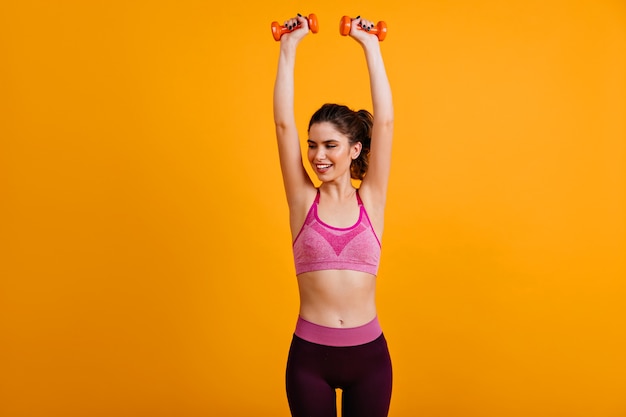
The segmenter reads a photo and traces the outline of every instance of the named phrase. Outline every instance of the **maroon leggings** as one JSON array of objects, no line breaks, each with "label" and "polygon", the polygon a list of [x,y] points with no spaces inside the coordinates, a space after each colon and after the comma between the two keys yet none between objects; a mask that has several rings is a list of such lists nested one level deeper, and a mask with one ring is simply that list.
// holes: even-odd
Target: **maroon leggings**
[{"label": "maroon leggings", "polygon": [[286,373],[286,386],[289,405],[293,417],[337,417],[335,388],[342,389],[342,417],[387,417],[389,408],[392,388],[392,369],[390,356],[384,335],[381,334],[378,338],[368,343],[356,346],[338,347],[317,344],[302,339],[294,334],[288,358]]}]

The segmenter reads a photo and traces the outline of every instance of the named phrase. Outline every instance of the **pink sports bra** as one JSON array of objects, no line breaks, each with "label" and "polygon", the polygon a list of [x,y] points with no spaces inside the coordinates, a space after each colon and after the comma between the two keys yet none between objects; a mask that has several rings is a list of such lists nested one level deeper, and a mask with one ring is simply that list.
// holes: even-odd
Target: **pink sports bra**
[{"label": "pink sports bra", "polygon": [[304,223],[293,243],[293,247],[296,275],[312,271],[337,269],[360,271],[376,275],[378,271],[381,251],[381,244],[375,233],[357,190],[356,194],[360,212],[358,221],[353,226],[345,228],[337,228],[324,223],[318,216],[317,209],[320,197],[319,189],[317,195],[308,213]]}]

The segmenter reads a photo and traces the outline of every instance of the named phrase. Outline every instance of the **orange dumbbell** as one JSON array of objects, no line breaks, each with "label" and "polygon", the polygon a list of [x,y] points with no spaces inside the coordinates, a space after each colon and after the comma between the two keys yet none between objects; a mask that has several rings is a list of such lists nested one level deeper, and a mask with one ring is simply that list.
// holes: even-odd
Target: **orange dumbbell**
[{"label": "orange dumbbell", "polygon": [[[279,41],[283,34],[288,33],[296,29],[301,27],[301,24],[299,24],[294,27],[290,29],[284,26],[281,26],[278,22],[274,21],[271,25],[272,33],[275,40]],[[308,18],[308,22],[309,28],[313,33],[317,33],[319,27],[317,18],[315,14],[309,14]]]},{"label": "orange dumbbell", "polygon": [[[385,39],[387,32],[387,24],[383,21],[379,21],[375,27],[366,32],[374,34],[378,37],[379,41],[383,41]],[[340,22],[340,31],[341,35],[346,36],[350,33],[352,19],[348,16],[343,16]],[[359,26],[359,30],[366,30],[364,29]]]}]

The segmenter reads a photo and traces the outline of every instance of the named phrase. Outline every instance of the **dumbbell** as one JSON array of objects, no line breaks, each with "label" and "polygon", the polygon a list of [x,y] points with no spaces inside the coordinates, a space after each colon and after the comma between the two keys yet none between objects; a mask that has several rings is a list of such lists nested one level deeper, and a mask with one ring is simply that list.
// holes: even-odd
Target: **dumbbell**
[{"label": "dumbbell", "polygon": [[[299,24],[294,27],[290,29],[284,26],[281,26],[278,22],[274,21],[271,25],[272,33],[275,40],[279,41],[283,34],[288,33],[296,29],[301,27],[301,24]],[[313,33],[317,33],[319,27],[317,18],[315,14],[311,13],[308,17],[308,22],[309,28]]]},{"label": "dumbbell", "polygon": [[[383,41],[385,39],[387,32],[387,24],[383,21],[379,21],[374,28],[370,29],[368,33],[374,34],[378,37],[379,41]],[[352,19],[348,16],[343,16],[340,22],[340,31],[341,35],[346,36],[350,33]],[[366,30],[359,26],[358,29],[361,30]]]}]

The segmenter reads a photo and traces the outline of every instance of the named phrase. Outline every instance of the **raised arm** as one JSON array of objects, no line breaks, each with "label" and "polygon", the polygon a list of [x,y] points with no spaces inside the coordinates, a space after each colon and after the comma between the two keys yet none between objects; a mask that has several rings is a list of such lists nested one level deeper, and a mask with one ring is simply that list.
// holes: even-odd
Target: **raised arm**
[{"label": "raised arm", "polygon": [[360,30],[359,26],[365,28],[374,26],[372,22],[358,18],[353,20],[350,34],[363,48],[369,73],[370,85],[374,117],[371,142],[368,171],[361,185],[361,195],[370,201],[373,208],[383,210],[385,202],[391,163],[392,143],[394,119],[394,113],[391,89],[386,72],[378,38],[366,30]]},{"label": "raised arm", "polygon": [[295,118],[294,109],[294,75],[297,46],[309,31],[307,20],[301,15],[284,23],[288,27],[300,23],[302,27],[285,34],[281,38],[278,66],[274,89],[273,104],[274,116],[280,163],[287,200],[290,208],[293,211],[304,205],[307,194],[314,186],[303,165],[302,156]]}]

